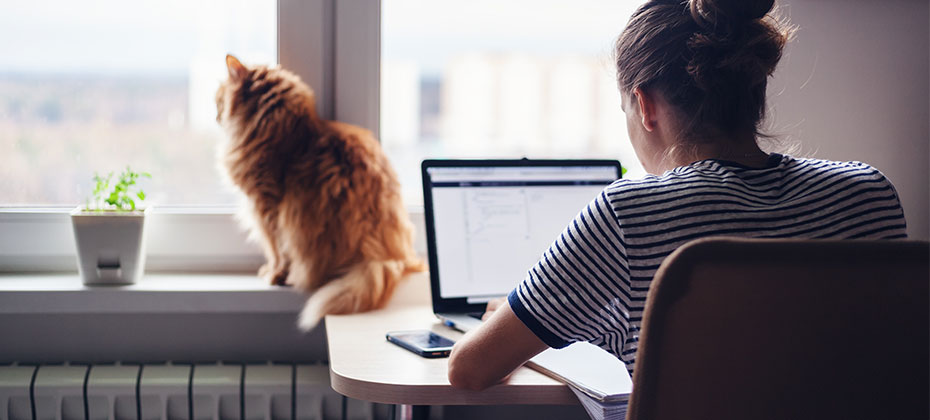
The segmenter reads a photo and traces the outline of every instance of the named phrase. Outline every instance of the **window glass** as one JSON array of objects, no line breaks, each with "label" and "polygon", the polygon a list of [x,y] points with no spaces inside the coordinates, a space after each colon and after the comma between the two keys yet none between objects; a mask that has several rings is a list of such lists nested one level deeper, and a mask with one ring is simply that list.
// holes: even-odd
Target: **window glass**
[{"label": "window glass", "polygon": [[222,135],[216,123],[215,90],[226,75],[224,55],[230,51],[247,62],[276,63],[276,0],[189,1],[185,0],[32,0],[5,3],[0,19],[0,109],[0,205],[75,205],[89,197],[93,172],[119,171],[127,165],[154,175],[145,185],[150,203],[194,205],[231,204],[234,196],[221,180],[215,162],[216,145]]},{"label": "window glass", "polygon": [[506,0],[474,0],[466,2],[449,0],[383,0],[382,7],[381,142],[401,177],[407,203],[422,203],[419,163],[423,158],[617,158],[629,170],[628,177],[644,173],[629,144],[612,62],[614,41],[641,0]]}]

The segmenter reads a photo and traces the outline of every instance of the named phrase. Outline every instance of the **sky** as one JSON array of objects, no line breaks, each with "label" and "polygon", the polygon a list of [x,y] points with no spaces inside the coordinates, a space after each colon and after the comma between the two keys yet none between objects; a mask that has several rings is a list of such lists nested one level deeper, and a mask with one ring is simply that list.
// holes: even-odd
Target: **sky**
[{"label": "sky", "polygon": [[609,55],[616,38],[641,0],[474,0],[466,1],[444,0],[384,0],[382,6],[382,52],[385,59],[418,61],[426,73],[438,73],[448,57],[473,51],[514,52],[542,55]]},{"label": "sky", "polygon": [[[245,51],[261,60],[276,61],[276,0],[0,0],[0,73],[81,73],[127,75],[186,75],[192,57],[217,50]],[[473,51],[520,52],[544,55],[575,54],[609,54],[615,39],[640,0],[382,0],[383,58],[418,61],[426,73],[438,73],[449,56]]]},{"label": "sky", "polygon": [[193,57],[221,50],[254,52],[276,61],[276,0],[230,0],[216,1],[194,0],[33,0],[23,1],[0,0],[0,73],[63,73],[123,75],[186,75]]}]

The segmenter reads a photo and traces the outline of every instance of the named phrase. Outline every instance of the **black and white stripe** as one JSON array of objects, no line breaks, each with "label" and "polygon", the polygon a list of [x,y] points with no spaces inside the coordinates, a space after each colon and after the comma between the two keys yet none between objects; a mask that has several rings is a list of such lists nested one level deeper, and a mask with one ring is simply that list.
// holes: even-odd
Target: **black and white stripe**
[{"label": "black and white stripe", "polygon": [[620,180],[610,185],[576,216],[509,297],[510,305],[519,318],[550,346],[559,348],[575,341],[589,341],[620,357],[632,371],[644,303],[650,282],[663,259],[681,245],[693,239],[719,235],[768,238],[899,239],[906,238],[905,218],[894,187],[878,170],[860,162],[837,162],[813,159],[800,159],[773,154],[767,168],[757,169],[712,159],[677,168],[660,176],[648,176],[639,180]]}]

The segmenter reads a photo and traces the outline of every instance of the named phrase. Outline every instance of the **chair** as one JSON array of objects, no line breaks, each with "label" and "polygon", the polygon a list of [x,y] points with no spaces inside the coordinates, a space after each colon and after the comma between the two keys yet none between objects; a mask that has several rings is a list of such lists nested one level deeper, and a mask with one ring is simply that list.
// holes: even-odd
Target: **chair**
[{"label": "chair", "polygon": [[693,241],[672,253],[659,268],[648,295],[633,378],[634,388],[628,409],[628,420],[695,419],[930,419],[930,245],[923,241],[834,241],[715,238]]}]

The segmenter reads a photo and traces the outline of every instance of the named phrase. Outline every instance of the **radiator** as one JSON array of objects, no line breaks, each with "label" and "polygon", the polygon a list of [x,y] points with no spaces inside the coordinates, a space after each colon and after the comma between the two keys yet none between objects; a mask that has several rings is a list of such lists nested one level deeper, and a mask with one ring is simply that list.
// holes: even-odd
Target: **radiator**
[{"label": "radiator", "polygon": [[328,365],[285,363],[247,364],[218,362],[189,364],[82,364],[0,365],[0,420],[328,420],[332,419],[377,420],[394,418],[394,407],[346,398],[331,390]]}]

